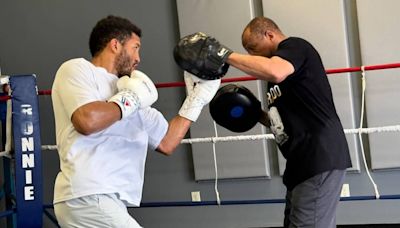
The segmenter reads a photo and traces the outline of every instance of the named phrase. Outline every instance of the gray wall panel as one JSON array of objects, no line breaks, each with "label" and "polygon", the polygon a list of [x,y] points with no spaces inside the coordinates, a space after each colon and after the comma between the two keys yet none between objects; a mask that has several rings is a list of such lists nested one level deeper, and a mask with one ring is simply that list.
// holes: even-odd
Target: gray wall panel
[{"label": "gray wall panel", "polygon": [[[357,1],[358,17],[360,33],[360,40],[363,65],[373,65],[398,62],[400,58],[400,48],[399,43],[400,37],[400,33],[397,29],[400,18],[398,11],[400,7],[400,2],[395,0],[386,0],[381,2],[370,0],[365,0],[361,1]],[[399,88],[400,84],[400,69],[372,71],[366,72],[366,109],[367,123],[369,127],[375,127],[400,124],[400,109],[398,103],[400,96],[400,92]],[[400,168],[400,142],[398,133],[383,133],[379,134],[370,134],[369,139],[371,154],[371,164],[373,169],[383,169]]]},{"label": "gray wall panel", "polygon": [[[244,52],[241,42],[241,34],[245,26],[254,16],[253,1],[230,0],[214,1],[190,0],[178,0],[177,2],[180,31],[181,37],[198,31],[202,31],[217,38],[220,42],[236,51]],[[219,179],[231,178],[262,177],[266,177],[270,176],[268,151],[265,140],[257,141],[243,141],[235,142],[217,143],[216,148]],[[215,178],[213,154],[211,144],[194,144],[192,146],[196,180],[206,180]],[[198,120],[191,128],[191,138],[215,136],[212,119],[206,106]],[[217,128],[218,136],[260,134],[265,133],[265,128],[259,124],[249,131],[241,134],[234,133],[220,127]],[[262,99],[262,81],[252,81],[251,82],[241,83],[251,90],[258,98]],[[231,67],[225,78],[243,75],[243,73]]]}]

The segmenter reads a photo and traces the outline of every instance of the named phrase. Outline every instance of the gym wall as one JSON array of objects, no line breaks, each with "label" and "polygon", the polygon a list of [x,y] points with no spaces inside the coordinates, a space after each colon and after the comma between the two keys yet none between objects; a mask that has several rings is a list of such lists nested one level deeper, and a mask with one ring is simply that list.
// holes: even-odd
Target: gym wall
[{"label": "gym wall", "polygon": [[[200,30],[214,36],[227,46],[244,54],[240,39],[243,27],[256,15],[264,15],[274,19],[287,35],[307,38],[319,51],[327,69],[386,63],[398,61],[399,57],[397,43],[399,39],[395,24],[400,18],[396,11],[399,7],[398,1],[348,0],[327,1],[313,0],[301,1],[279,0],[168,0],[164,1],[148,0],[130,0],[110,1],[104,0],[68,1],[56,0],[50,1],[40,0],[32,1],[2,1],[0,9],[0,66],[3,74],[37,74],[39,91],[50,89],[57,69],[61,63],[71,58],[81,57],[90,58],[88,43],[89,34],[96,21],[110,14],[127,17],[143,29],[140,69],[147,73],[156,83],[183,81],[183,73],[174,62],[172,55],[173,47],[180,37]],[[219,175],[218,189],[222,201],[284,199],[285,191],[281,178],[284,162],[272,141],[262,141],[217,143],[216,151]],[[167,157],[150,150],[147,159],[143,202],[169,203],[191,202],[191,192],[200,191],[201,201],[215,201],[213,156],[211,144],[180,145],[172,156]],[[129,209],[133,216],[146,228],[159,227],[184,228],[277,227],[282,225],[284,203],[205,206],[146,207]],[[397,133],[364,136],[368,164],[372,164],[372,174],[378,185],[382,195],[398,194],[400,190],[400,171],[396,169],[400,163],[397,141]],[[367,72],[366,120],[364,127],[396,124],[398,108],[396,101],[399,95],[396,88],[398,70]],[[340,202],[337,219],[339,224],[365,224],[400,223],[398,215],[400,200],[367,200]],[[329,75],[337,109],[345,128],[358,128],[361,102],[360,78],[359,73]],[[352,134],[348,138],[353,163],[353,167],[348,171],[345,183],[349,184],[351,196],[370,196],[374,194],[361,159],[359,140]],[[169,119],[176,115],[185,97],[184,88],[159,88],[159,99],[154,105]],[[51,204],[54,180],[59,168],[57,151],[42,151],[42,157],[45,204]],[[42,144],[55,144],[54,121],[50,96],[40,96]],[[205,137],[214,136],[214,128],[206,106],[198,122],[194,124],[188,137]],[[242,83],[254,92],[260,100],[265,100],[265,83],[260,81]],[[259,134],[268,133],[267,129],[259,125],[244,134]],[[245,76],[243,72],[231,68],[226,77]],[[218,136],[236,135],[218,126]],[[55,226],[44,216],[45,228]]]}]

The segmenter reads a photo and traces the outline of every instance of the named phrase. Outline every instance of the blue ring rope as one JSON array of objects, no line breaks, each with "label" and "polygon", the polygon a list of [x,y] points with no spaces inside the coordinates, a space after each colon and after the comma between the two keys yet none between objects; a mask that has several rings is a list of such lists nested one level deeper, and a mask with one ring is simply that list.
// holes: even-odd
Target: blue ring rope
[{"label": "blue ring rope", "polygon": [[[190,206],[207,206],[218,205],[216,201],[204,201],[200,202],[182,201],[177,201],[173,202],[145,202],[141,203],[140,207],[169,207]],[[257,204],[276,204],[285,203],[285,199],[262,199],[260,200],[231,200],[221,201],[221,205],[236,205]],[[368,196],[359,196],[341,197],[339,201],[352,201],[373,200],[389,200],[400,199],[400,194],[396,194],[392,195],[381,195],[379,199],[377,199],[374,195]],[[44,208],[53,208],[53,204],[44,205]]]}]

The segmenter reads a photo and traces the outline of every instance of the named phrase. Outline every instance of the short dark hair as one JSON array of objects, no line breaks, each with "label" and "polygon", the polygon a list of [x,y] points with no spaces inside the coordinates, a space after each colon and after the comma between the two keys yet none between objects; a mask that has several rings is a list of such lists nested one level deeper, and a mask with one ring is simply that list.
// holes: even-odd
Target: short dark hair
[{"label": "short dark hair", "polygon": [[249,29],[251,33],[256,34],[263,34],[266,30],[270,30],[280,32],[280,30],[276,23],[271,19],[270,18],[259,16],[261,17],[256,17],[250,21],[248,25],[247,24],[246,29]]},{"label": "short dark hair", "polygon": [[141,29],[127,19],[116,16],[110,15],[105,18],[99,20],[93,29],[90,35],[89,44],[90,51],[92,56],[96,56],[99,52],[103,50],[107,43],[111,40],[115,38],[123,44],[127,39],[131,37],[132,33],[134,33],[141,38]]}]

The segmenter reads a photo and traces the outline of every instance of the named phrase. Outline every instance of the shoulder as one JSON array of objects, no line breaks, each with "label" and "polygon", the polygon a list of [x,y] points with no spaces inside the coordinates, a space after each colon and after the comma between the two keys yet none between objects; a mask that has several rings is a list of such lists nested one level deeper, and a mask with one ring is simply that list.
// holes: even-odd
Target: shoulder
[{"label": "shoulder", "polygon": [[311,46],[310,42],[302,38],[296,37],[288,37],[279,44],[279,48],[283,48],[294,47],[298,48],[302,47]]},{"label": "shoulder", "polygon": [[91,63],[85,59],[83,58],[76,58],[68,60],[61,64],[60,69],[67,68],[84,67],[90,67]]},{"label": "shoulder", "polygon": [[79,85],[77,84],[91,83],[92,78],[93,70],[92,64],[88,61],[82,58],[75,58],[77,59],[72,59],[68,60],[61,64],[55,75],[54,84],[60,84],[60,86],[65,86],[68,84]]},{"label": "shoulder", "polygon": [[69,75],[67,76],[73,75],[86,74],[84,73],[90,71],[92,64],[88,61],[82,58],[74,58],[76,59],[71,59],[66,61],[63,63],[62,63],[57,72],[57,76],[60,75],[59,77],[65,75]]},{"label": "shoulder", "polygon": [[290,37],[284,40],[279,44],[277,53],[286,53],[286,55],[304,56],[305,57],[309,56],[313,56],[318,53],[315,47],[308,41],[302,38],[296,37]]}]

